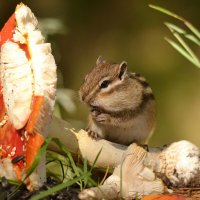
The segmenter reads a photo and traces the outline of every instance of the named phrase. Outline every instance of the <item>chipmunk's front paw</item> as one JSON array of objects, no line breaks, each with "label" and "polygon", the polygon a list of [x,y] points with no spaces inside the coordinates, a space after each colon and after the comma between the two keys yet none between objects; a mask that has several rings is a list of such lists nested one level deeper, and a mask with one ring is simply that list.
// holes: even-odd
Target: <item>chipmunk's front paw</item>
[{"label": "chipmunk's front paw", "polygon": [[93,131],[92,130],[88,128],[87,130],[88,134],[88,136],[92,138],[93,139],[97,140],[100,139],[100,138],[97,132]]},{"label": "chipmunk's front paw", "polygon": [[98,111],[93,111],[92,114],[93,119],[96,119],[94,120],[100,123],[108,123],[110,120],[110,115],[105,113],[102,113]]}]

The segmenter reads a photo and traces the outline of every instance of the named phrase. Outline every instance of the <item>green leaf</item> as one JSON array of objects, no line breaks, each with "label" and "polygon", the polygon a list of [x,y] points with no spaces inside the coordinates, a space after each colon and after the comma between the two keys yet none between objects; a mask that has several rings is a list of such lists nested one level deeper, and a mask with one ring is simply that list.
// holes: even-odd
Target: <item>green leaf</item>
[{"label": "green leaf", "polygon": [[184,23],[196,36],[200,39],[200,34],[199,30],[195,27],[189,22],[185,20]]},{"label": "green leaf", "polygon": [[200,46],[200,40],[198,40],[195,36],[190,34],[186,34],[185,37],[186,38],[193,42],[199,46]]},{"label": "green leaf", "polygon": [[[23,182],[18,180],[7,179],[8,183],[12,185],[19,186],[19,185],[23,184]],[[2,182],[2,176],[0,179],[0,182]]]},{"label": "green leaf", "polygon": [[167,22],[164,23],[170,30],[178,32],[180,34],[181,34],[185,35],[186,33],[187,32],[183,29],[171,23]]},{"label": "green leaf", "polygon": [[162,7],[150,4],[149,7],[161,12],[168,15],[173,17],[179,20],[184,21],[185,21],[185,19],[170,11]]},{"label": "green leaf", "polygon": [[200,33],[198,29],[188,21],[182,17],[164,8],[159,6],[153,5],[150,4],[149,7],[161,12],[177,19],[183,22],[184,22],[185,25],[190,29],[192,33],[198,37],[200,40]]},{"label": "green leaf", "polygon": [[193,42],[199,46],[200,46],[200,40],[193,35],[189,34],[183,29],[171,23],[167,22],[163,23],[167,26],[172,33],[175,32],[180,33],[178,34],[185,35],[183,36]]},{"label": "green leaf", "polygon": [[71,154],[65,146],[66,145],[62,144],[58,138],[51,138],[51,142],[57,143],[56,144],[68,158],[70,162],[70,165],[74,171],[77,177],[73,178],[73,179],[58,185],[52,188],[47,191],[42,192],[35,196],[30,199],[33,200],[37,200],[42,199],[61,190],[74,184],[80,182],[81,184],[79,184],[82,188],[82,183],[83,180],[87,180],[89,182],[94,185],[96,185],[95,181],[90,177],[92,173],[88,172],[87,171],[86,165],[84,168],[84,170],[83,170],[75,165],[75,163]]},{"label": "green leaf", "polygon": [[64,153],[68,156],[70,163],[70,164],[76,175],[76,176],[80,176],[78,169],[73,159],[71,154],[68,150],[64,144],[62,144],[58,138],[52,138],[52,142],[54,142],[63,152]]},{"label": "green leaf", "polygon": [[194,62],[194,60],[187,51],[184,50],[180,45],[173,41],[168,38],[165,38],[166,41],[173,47],[182,55],[192,63],[196,66],[199,67],[200,67],[199,64],[198,66],[195,60]]},{"label": "green leaf", "polygon": [[72,179],[74,177],[74,173],[72,172],[72,168],[71,168],[69,160],[67,156],[64,156],[58,153],[48,150],[47,151],[46,156],[47,160],[46,164],[47,172],[47,176],[51,176],[55,178],[57,180],[61,182],[65,182]]},{"label": "green leaf", "polygon": [[98,153],[97,156],[96,156],[92,166],[90,170],[90,173],[92,171],[95,166],[96,163],[102,151],[102,148],[101,148]]},{"label": "green leaf", "polygon": [[[53,137],[52,142],[55,142],[58,146],[68,158],[70,162],[70,165],[74,172],[77,177],[78,177],[85,173],[84,172],[81,168],[77,167],[70,152],[68,150],[64,144],[62,144],[58,138],[54,138]],[[91,185],[97,185],[95,181],[94,181],[90,176],[86,178]],[[82,186],[82,181],[84,181],[84,179],[80,179],[80,183],[77,182],[77,184],[79,184],[82,190],[83,187]],[[95,160],[93,166],[96,162],[96,159],[98,159],[98,157],[101,151],[100,151],[97,156]],[[88,173],[91,175],[91,169]]]},{"label": "green leaf", "polygon": [[[84,173],[87,173],[88,171],[87,161],[85,158],[83,161],[83,169]],[[88,181],[87,176],[84,180],[84,189],[86,186]]]},{"label": "green leaf", "polygon": [[199,60],[195,54],[191,49],[185,42],[178,33],[173,33],[173,34],[179,42],[183,47],[190,55],[193,59],[196,64],[196,66],[200,66],[200,64]]},{"label": "green leaf", "polygon": [[200,68],[200,62],[198,58],[195,54],[191,49],[181,37],[180,34],[184,36],[186,38],[193,42],[199,46],[200,46],[200,33],[198,29],[196,28],[189,22],[182,17],[164,8],[157,6],[153,5],[149,5],[149,7],[150,7],[165,14],[173,17],[183,22],[187,27],[193,34],[189,34],[183,29],[173,24],[167,23],[165,23],[165,24],[176,38],[178,41],[182,46],[182,48],[180,45],[173,41],[167,38],[166,39],[168,42],[170,44],[182,55],[196,66]]}]

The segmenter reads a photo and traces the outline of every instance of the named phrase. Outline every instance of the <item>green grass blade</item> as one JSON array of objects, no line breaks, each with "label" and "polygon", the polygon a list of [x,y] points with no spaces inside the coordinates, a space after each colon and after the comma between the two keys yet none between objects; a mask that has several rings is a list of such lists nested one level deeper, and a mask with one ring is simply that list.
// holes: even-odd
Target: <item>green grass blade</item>
[{"label": "green grass blade", "polygon": [[48,196],[54,194],[59,191],[68,187],[74,184],[82,179],[86,176],[86,174],[81,176],[80,176],[76,178],[74,178],[74,179],[58,185],[53,187],[50,189],[46,191],[41,192],[37,195],[36,195],[29,199],[32,200],[38,200],[43,199]]},{"label": "green grass blade", "polygon": [[186,38],[188,39],[197,45],[200,46],[200,40],[198,40],[195,36],[190,34],[186,34],[185,37]]},{"label": "green grass blade", "polygon": [[159,6],[153,5],[150,4],[149,7],[156,10],[161,12],[165,14],[175,18],[183,22],[184,22],[184,23],[194,34],[195,35],[200,39],[200,33],[198,29],[193,25],[182,17],[164,8]]},{"label": "green grass blade", "polygon": [[[76,166],[76,165],[71,154],[63,143],[62,144],[58,138],[53,138],[52,141],[58,145],[58,146],[63,152],[64,153],[65,153],[68,158],[70,162],[71,167],[73,170],[76,176],[78,177],[82,174],[83,174],[82,168],[81,170],[79,167]],[[81,187],[81,191],[83,187],[83,181],[81,178],[79,183],[78,181],[77,184]]]},{"label": "green grass blade", "polygon": [[[192,59],[193,60],[192,63],[195,63],[196,66],[200,67],[200,63],[199,60],[195,54],[191,49],[185,42],[181,37],[178,32],[175,31],[178,30],[182,34],[187,32],[182,31],[175,26],[170,24],[171,23],[166,23],[165,25],[167,26],[174,36],[179,42],[185,50],[190,56],[191,57],[190,60]],[[180,53],[180,50],[179,51]]]},{"label": "green grass blade", "polygon": [[75,175],[72,168],[71,168],[69,159],[68,158],[65,154],[63,155],[62,155],[59,153],[54,152],[50,150],[47,150],[46,155],[46,160],[47,176],[49,176],[53,177],[57,180],[61,182],[65,182],[72,179],[74,176]]},{"label": "green grass blade", "polygon": [[200,34],[199,30],[195,27],[189,22],[185,20],[184,23],[196,36],[200,39]]},{"label": "green grass blade", "polygon": [[87,173],[88,169],[87,165],[87,161],[88,160],[84,159],[83,164],[83,168],[85,173]]},{"label": "green grass blade", "polygon": [[90,182],[90,187],[96,187],[98,185],[96,181],[91,178],[91,176],[89,176],[87,177],[88,181],[88,185]]},{"label": "green grass blade", "polygon": [[[23,182],[18,180],[15,180],[7,179],[8,183],[12,185],[18,186],[22,184],[23,184]],[[2,176],[0,179],[0,182],[2,182]]]},{"label": "green grass blade", "polygon": [[196,66],[199,67],[200,67],[198,64],[197,66],[197,64],[187,51],[184,50],[180,45],[173,41],[168,38],[165,38],[166,41],[174,48],[182,55],[192,63]]},{"label": "green grass blade", "polygon": [[[87,161],[85,158],[83,161],[83,168],[84,174],[88,172]],[[87,176],[84,180],[84,189],[86,186],[88,181]]]},{"label": "green grass blade", "polygon": [[170,39],[166,37],[165,36],[165,40],[174,48],[181,54],[191,62],[193,62],[193,61],[192,57],[188,54],[188,52],[183,49],[180,45]]},{"label": "green grass blade", "polygon": [[197,64],[195,65],[200,67],[200,63],[198,58],[197,57],[191,49],[185,42],[178,33],[173,33],[173,34],[179,42],[183,47],[190,55],[193,59],[193,61]]},{"label": "green grass blade", "polygon": [[59,160],[58,163],[59,161],[62,173],[62,183],[64,180],[65,176],[64,169],[62,161]]},{"label": "green grass blade", "polygon": [[193,35],[189,34],[183,29],[171,23],[167,22],[164,23],[167,27],[172,33],[175,32],[176,32],[180,34],[185,36],[184,37],[188,39],[199,46],[200,46],[200,40],[196,37]]},{"label": "green grass blade", "polygon": [[180,34],[186,35],[184,34],[188,33],[183,29],[171,23],[167,22],[163,23],[171,30],[172,30],[179,33]]},{"label": "green grass blade", "polygon": [[58,138],[53,138],[52,141],[58,145],[58,146],[68,157],[71,164],[71,166],[74,171],[76,175],[76,176],[80,176],[80,174],[74,161],[71,154],[65,146],[66,145],[62,144]]},{"label": "green grass blade", "polygon": [[156,10],[161,12],[165,14],[173,17],[177,19],[183,21],[187,21],[185,19],[170,11],[162,7],[150,4],[149,3],[149,7]]},{"label": "green grass blade", "polygon": [[102,151],[102,148],[101,148],[98,153],[97,156],[96,156],[92,166],[91,165],[90,173],[92,171],[95,166],[96,163]]},{"label": "green grass blade", "polygon": [[83,179],[80,179],[80,181],[75,183],[79,185],[81,189],[83,188],[82,184],[83,182],[89,184],[93,186],[96,186],[97,185],[95,181],[90,177],[91,176],[91,172],[91,171],[88,172],[86,159],[84,163],[83,169],[82,169],[77,166],[76,165],[71,154],[68,150],[64,144],[62,144],[58,138],[52,138],[52,142],[54,142],[57,146],[58,144],[58,146],[65,156],[68,157],[70,163],[69,164],[72,169],[73,169],[74,173],[77,177],[84,175],[85,174],[89,174],[90,176],[85,176],[85,177],[83,176]]}]

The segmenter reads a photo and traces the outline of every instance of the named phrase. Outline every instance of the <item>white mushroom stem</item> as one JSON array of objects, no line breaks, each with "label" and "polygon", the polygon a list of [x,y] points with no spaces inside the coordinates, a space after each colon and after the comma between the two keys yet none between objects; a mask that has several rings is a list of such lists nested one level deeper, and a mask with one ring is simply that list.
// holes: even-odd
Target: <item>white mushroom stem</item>
[{"label": "white mushroom stem", "polygon": [[[64,143],[71,153],[80,155],[84,158],[87,159],[90,164],[93,164],[94,161],[99,152],[101,151],[101,153],[95,165],[96,167],[107,168],[108,166],[112,168],[116,167],[121,161],[122,156],[125,151],[127,148],[127,146],[117,144],[110,142],[106,140],[95,140],[88,136],[87,132],[83,130],[76,132],[69,123],[65,121],[55,117],[53,117],[52,122],[50,125],[48,135],[51,137],[55,137],[59,138],[62,143]],[[56,151],[59,151],[59,149],[54,143],[50,143],[49,149]]]}]

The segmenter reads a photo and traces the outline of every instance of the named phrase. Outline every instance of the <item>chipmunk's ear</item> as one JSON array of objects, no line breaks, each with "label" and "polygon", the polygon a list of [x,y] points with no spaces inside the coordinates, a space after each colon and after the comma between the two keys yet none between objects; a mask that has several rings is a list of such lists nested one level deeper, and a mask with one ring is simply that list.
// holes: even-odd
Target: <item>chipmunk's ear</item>
[{"label": "chipmunk's ear", "polygon": [[118,76],[121,81],[124,77],[127,70],[127,62],[123,61],[120,65],[119,68],[119,72]]},{"label": "chipmunk's ear", "polygon": [[105,64],[106,62],[103,58],[102,56],[99,56],[96,62],[96,65]]}]

